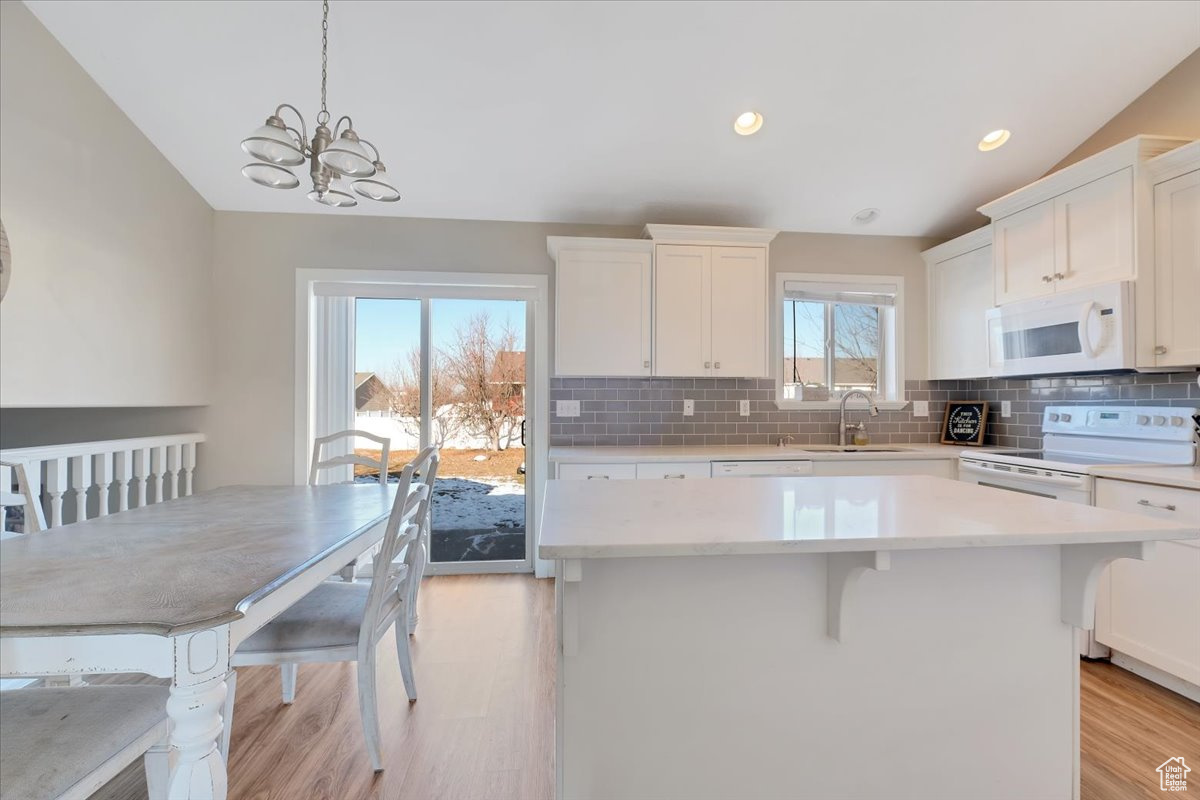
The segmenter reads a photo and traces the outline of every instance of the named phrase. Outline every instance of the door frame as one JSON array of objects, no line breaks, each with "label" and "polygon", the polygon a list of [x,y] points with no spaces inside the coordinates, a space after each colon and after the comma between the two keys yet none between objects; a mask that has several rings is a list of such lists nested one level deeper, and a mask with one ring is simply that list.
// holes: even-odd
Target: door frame
[{"label": "door frame", "polygon": [[[517,572],[533,570],[537,577],[551,577],[554,564],[535,556],[540,537],[540,506],[548,476],[549,406],[549,277],[542,274],[494,273],[351,269],[296,269],[294,436],[293,471],[295,484],[306,484],[314,425],[312,367],[316,344],[312,321],[315,297],[324,296],[417,299],[424,305],[431,299],[491,299],[523,300],[527,303],[526,360],[526,523],[527,557],[523,562],[466,562],[450,566],[429,564],[429,574],[456,572]],[[354,331],[352,325],[341,347],[352,348]],[[422,381],[429,380],[426,368]]]}]

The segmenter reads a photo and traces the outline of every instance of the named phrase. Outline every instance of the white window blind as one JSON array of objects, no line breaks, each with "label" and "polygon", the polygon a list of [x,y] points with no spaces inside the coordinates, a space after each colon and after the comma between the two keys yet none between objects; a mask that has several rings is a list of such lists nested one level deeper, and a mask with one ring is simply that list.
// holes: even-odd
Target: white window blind
[{"label": "white window blind", "polygon": [[895,285],[867,285],[855,286],[851,289],[844,285],[837,285],[818,283],[798,283],[790,282],[785,285],[785,299],[795,301],[834,303],[851,305],[894,306],[897,289]]}]

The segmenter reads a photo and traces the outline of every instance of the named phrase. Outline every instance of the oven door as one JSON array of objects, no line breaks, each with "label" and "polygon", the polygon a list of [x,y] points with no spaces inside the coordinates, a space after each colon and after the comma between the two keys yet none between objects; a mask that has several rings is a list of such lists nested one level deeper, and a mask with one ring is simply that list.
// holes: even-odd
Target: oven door
[{"label": "oven door", "polygon": [[987,316],[989,368],[994,375],[1043,375],[1059,373],[1130,369],[1134,367],[1132,341],[1132,286],[1128,283],[1112,283],[1011,304],[989,310]]},{"label": "oven door", "polygon": [[1004,464],[999,464],[963,457],[959,463],[959,480],[983,486],[1080,504],[1092,504],[1092,478],[1087,475],[1056,471],[1038,470],[1049,474],[1032,475],[1020,472],[1020,467]]}]

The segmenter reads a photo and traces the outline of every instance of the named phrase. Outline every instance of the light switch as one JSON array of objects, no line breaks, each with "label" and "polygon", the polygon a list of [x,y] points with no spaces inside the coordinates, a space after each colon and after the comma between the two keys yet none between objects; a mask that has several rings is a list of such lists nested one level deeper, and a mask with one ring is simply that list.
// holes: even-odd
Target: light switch
[{"label": "light switch", "polygon": [[929,417],[929,405],[928,401],[913,401],[913,417]]},{"label": "light switch", "polygon": [[572,418],[580,416],[580,401],[572,400],[560,400],[556,402],[556,416],[563,418]]},{"label": "light switch", "polygon": [[683,416],[690,417],[694,415],[695,411],[695,403],[694,399],[683,399]]},{"label": "light switch", "polygon": [[740,400],[739,403],[739,412],[740,416],[747,417],[750,415],[750,400]]},{"label": "light switch", "polygon": [[1003,400],[1001,403],[1001,418],[1008,418],[1012,416],[1012,406],[1011,401],[1007,400]]}]

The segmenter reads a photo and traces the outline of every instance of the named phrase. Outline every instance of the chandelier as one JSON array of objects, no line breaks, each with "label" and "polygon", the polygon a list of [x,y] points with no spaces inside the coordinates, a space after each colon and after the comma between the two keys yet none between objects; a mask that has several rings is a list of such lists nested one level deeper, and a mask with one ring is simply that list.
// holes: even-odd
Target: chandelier
[{"label": "chandelier", "polygon": [[[303,115],[291,104],[280,104],[266,122],[241,143],[242,150],[258,160],[243,167],[242,174],[259,185],[279,189],[293,189],[301,184],[290,168],[309,161],[312,186],[307,198],[324,205],[340,208],[357,206],[357,200],[350,190],[363,197],[380,202],[396,202],[401,194],[386,180],[386,170],[376,147],[356,134],[350,116],[344,116],[337,120],[332,131],[328,125],[330,118],[326,103],[328,26],[329,1],[323,0],[322,38],[321,109],[316,118],[317,126],[310,142]],[[288,126],[281,116],[286,108],[299,119],[300,131]]]}]

